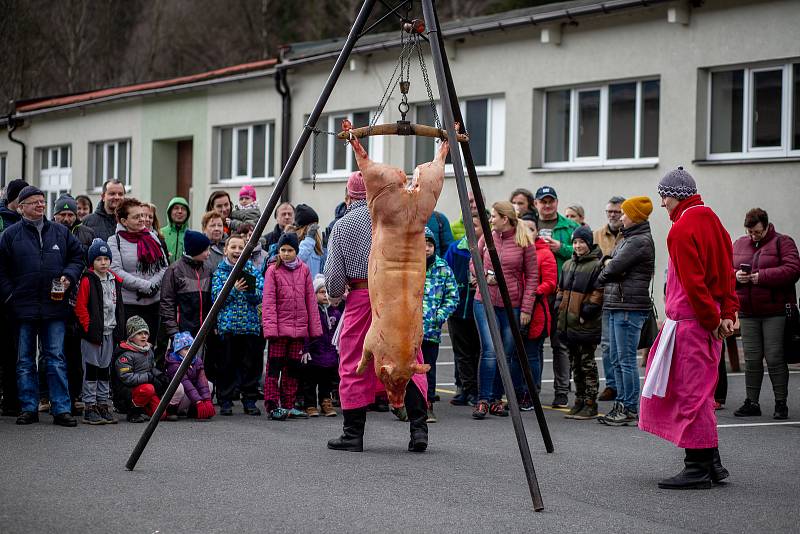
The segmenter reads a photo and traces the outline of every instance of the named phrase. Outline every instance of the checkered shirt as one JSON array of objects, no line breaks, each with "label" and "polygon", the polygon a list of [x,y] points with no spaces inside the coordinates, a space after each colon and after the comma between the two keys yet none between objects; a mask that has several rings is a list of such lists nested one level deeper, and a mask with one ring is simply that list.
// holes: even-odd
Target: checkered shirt
[{"label": "checkered shirt", "polygon": [[372,232],[371,217],[365,200],[352,202],[347,212],[333,227],[329,238],[327,256],[324,269],[329,295],[333,297],[337,297],[342,295],[349,280],[358,279],[368,279],[368,262],[371,246]]}]

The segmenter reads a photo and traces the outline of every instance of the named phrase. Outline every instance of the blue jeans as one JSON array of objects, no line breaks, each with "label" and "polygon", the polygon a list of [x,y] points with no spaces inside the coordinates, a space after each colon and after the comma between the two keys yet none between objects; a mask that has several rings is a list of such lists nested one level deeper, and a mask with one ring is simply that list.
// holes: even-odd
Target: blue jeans
[{"label": "blue jeans", "polygon": [[600,342],[605,382],[605,386],[612,389],[617,390],[614,369],[611,362],[611,358],[609,348],[609,330],[608,323],[610,311],[608,310],[603,310],[602,315],[602,325],[601,344]]},{"label": "blue jeans", "polygon": [[[535,340],[524,338],[524,345],[527,355],[529,364],[537,390],[541,391],[541,379],[543,367],[543,349],[545,334],[539,338]],[[517,357],[511,358],[511,372],[515,390],[519,394],[529,391],[525,382],[523,373]]]},{"label": "blue jeans", "polygon": [[68,389],[66,361],[63,352],[63,344],[65,332],[65,324],[63,320],[44,320],[40,321],[21,321],[19,328],[19,341],[16,373],[21,412],[37,412],[39,400],[38,374],[36,369],[37,335],[41,341],[41,361],[46,364],[51,412],[55,415],[72,411]]},{"label": "blue jeans", "polygon": [[621,403],[629,410],[638,413],[640,382],[636,356],[642,327],[649,313],[647,310],[638,311],[610,310],[608,320],[609,330],[609,350],[614,371],[617,394],[616,400]]},{"label": "blue jeans", "polygon": [[[502,382],[497,369],[497,361],[495,349],[490,333],[486,311],[482,302],[475,300],[474,305],[474,313],[481,344],[481,355],[478,373],[478,394],[479,400],[494,401],[499,400],[503,392]],[[515,345],[510,325],[504,308],[495,306],[494,309],[501,335],[504,350],[507,358],[515,358]],[[514,308],[513,312],[517,322],[519,319],[519,308]]]}]

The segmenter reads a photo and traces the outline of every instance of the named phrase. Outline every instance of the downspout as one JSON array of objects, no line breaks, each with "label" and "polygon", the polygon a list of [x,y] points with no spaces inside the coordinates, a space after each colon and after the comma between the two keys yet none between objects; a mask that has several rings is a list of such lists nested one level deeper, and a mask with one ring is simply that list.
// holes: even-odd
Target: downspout
[{"label": "downspout", "polygon": [[13,137],[13,134],[17,127],[22,123],[9,114],[7,117],[8,135],[9,140],[21,146],[22,160],[20,179],[25,180],[26,178],[26,171],[27,149],[26,144],[20,140]]},{"label": "downspout", "polygon": [[[277,68],[275,78],[276,90],[281,95],[282,101],[281,140],[281,170],[284,168],[289,158],[290,146],[291,114],[291,94],[287,79],[287,70],[283,69]],[[281,195],[281,200],[285,202],[289,200],[289,186],[288,182]]]}]

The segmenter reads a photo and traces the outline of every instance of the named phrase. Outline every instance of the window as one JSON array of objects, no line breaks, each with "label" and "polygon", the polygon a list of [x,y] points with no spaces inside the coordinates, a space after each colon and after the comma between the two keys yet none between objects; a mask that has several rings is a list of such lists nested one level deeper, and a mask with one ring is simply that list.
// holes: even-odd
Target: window
[{"label": "window", "polygon": [[545,167],[594,166],[657,163],[658,149],[660,80],[640,80],[588,87],[553,90],[545,92],[544,117],[544,163]]},{"label": "window", "polygon": [[40,170],[58,172],[58,169],[67,169],[71,168],[71,148],[68,144],[63,146],[48,147],[39,149],[40,159]]},{"label": "window", "polygon": [[0,188],[4,188],[7,184],[7,153],[0,153]]},{"label": "window", "polygon": [[708,159],[731,159],[798,156],[800,150],[800,63],[762,67],[712,71],[709,77],[709,110]]},{"label": "window", "polygon": [[[465,123],[465,127],[470,137],[470,147],[475,165],[476,171],[493,172],[503,171],[504,165],[505,118],[505,102],[503,97],[484,97],[479,98],[460,100],[459,105]],[[415,165],[433,160],[437,147],[437,141],[426,137],[415,137],[414,142],[414,154],[413,161]],[[415,105],[416,123],[434,126],[433,112],[429,102]],[[452,173],[451,161],[448,155],[446,173]],[[437,105],[437,113],[441,120],[442,116],[441,109]]]},{"label": "window", "polygon": [[94,142],[90,146],[90,154],[92,174],[92,185],[98,189],[108,180],[115,179],[121,181],[126,187],[130,187],[131,165],[131,140],[117,140],[113,141]]},{"label": "window", "polygon": [[37,148],[39,169],[39,186],[45,194],[47,202],[46,212],[48,218],[52,216],[52,207],[56,199],[65,194],[70,193],[72,186],[71,145],[61,145],[41,148]]},{"label": "window", "polygon": [[[347,176],[357,168],[352,150],[347,143],[340,140],[334,136],[322,133],[314,135],[311,156],[311,173],[315,172],[318,178],[339,178]],[[368,126],[373,115],[370,111],[357,111],[326,114],[322,115],[316,126],[321,130],[331,132],[339,132],[342,128],[342,121],[346,119],[350,120],[354,128]],[[372,160],[381,162],[383,158],[383,138],[378,136],[362,139]]]},{"label": "window", "polygon": [[257,124],[218,128],[219,154],[217,176],[219,181],[225,181],[265,179],[274,177],[274,123],[255,123]]}]

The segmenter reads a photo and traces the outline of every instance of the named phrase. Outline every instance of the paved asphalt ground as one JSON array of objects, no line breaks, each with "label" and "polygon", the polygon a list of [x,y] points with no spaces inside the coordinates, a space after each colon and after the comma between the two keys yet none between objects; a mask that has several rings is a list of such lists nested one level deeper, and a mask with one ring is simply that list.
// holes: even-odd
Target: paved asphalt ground
[{"label": "paved asphalt ground", "polygon": [[[727,407],[718,413],[722,460],[731,472],[730,482],[711,490],[676,492],[657,489],[656,481],[681,469],[681,450],[636,428],[610,428],[596,423],[565,420],[561,411],[545,410],[557,452],[545,454],[533,413],[523,415],[546,511],[533,513],[510,418],[470,419],[471,409],[448,405],[452,390],[452,352],[443,348],[438,383],[443,401],[435,406],[440,422],[430,425],[431,445],[427,454],[407,453],[408,427],[389,414],[369,413],[364,454],[328,451],[324,443],[340,433],[341,417],[285,422],[245,416],[238,405],[234,417],[160,424],[134,473],[123,467],[145,425],[120,424],[112,426],[66,429],[53,426],[45,415],[39,425],[16,427],[13,418],[0,418],[0,531],[4,533],[130,532],[134,533],[231,532],[639,532],[797,532],[800,514],[800,369],[794,368],[790,381],[790,422],[779,424],[771,418],[773,400],[766,375],[761,400],[766,416],[742,420],[731,413],[744,399],[744,376],[731,375]],[[543,401],[552,401],[552,383],[544,382]],[[553,378],[549,359],[545,365],[545,380]]]}]

